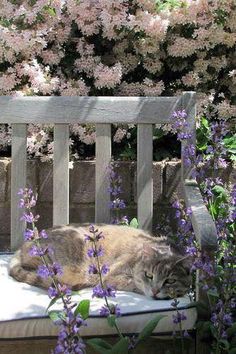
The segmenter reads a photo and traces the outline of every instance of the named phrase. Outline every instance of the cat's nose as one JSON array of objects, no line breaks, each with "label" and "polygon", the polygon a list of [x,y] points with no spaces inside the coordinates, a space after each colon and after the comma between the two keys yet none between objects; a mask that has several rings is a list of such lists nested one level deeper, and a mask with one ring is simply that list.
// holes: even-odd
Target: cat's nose
[{"label": "cat's nose", "polygon": [[152,288],[152,292],[154,297],[156,297],[160,291],[160,289],[158,288]]}]

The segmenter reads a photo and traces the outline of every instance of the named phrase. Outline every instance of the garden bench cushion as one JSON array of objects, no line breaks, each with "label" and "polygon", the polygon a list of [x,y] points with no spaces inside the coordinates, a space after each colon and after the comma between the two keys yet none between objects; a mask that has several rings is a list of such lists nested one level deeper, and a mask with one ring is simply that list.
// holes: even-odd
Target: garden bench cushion
[{"label": "garden bench cushion", "polygon": [[[46,291],[30,285],[16,281],[8,275],[8,266],[11,255],[4,254],[0,256],[0,280],[1,284],[0,301],[1,306],[0,317],[0,339],[26,338],[57,336],[58,329],[47,316],[45,311],[49,303],[49,299]],[[119,291],[116,297],[111,302],[118,303],[121,308],[122,316],[118,320],[121,329],[123,333],[139,333],[148,321],[159,313],[165,316],[158,324],[154,332],[156,334],[161,334],[172,333],[173,330],[178,331],[179,327],[173,324],[173,316],[176,312],[171,305],[172,300],[155,300],[131,292]],[[111,335],[116,333],[115,329],[108,326],[106,319],[99,316],[99,310],[104,303],[103,299],[93,299],[91,289],[85,289],[80,292],[80,296],[75,296],[76,299],[91,299],[91,307],[90,316],[87,320],[87,326],[81,329],[82,336],[98,336]],[[182,323],[183,330],[193,329],[197,318],[196,308],[191,303],[189,297],[179,298],[179,310],[186,312],[187,320]],[[56,309],[61,308],[60,304],[55,304],[51,309]]]}]

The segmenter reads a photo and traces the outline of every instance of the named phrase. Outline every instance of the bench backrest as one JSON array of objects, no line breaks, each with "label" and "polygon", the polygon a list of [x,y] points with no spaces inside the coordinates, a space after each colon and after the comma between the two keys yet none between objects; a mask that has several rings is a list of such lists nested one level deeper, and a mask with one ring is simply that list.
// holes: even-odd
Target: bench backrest
[{"label": "bench backrest", "polygon": [[[95,222],[110,223],[110,218],[108,185],[107,168],[111,161],[111,124],[120,123],[137,124],[137,191],[138,217],[140,228],[147,229],[152,229],[153,205],[153,195],[152,174],[153,124],[170,123],[173,112],[177,110],[185,109],[188,115],[187,119],[193,135],[188,143],[195,144],[195,131],[196,97],[195,92],[184,92],[182,96],[174,97],[74,97],[56,96],[44,97],[37,96],[29,97],[14,97],[4,96],[0,97],[0,123],[7,123],[12,125],[12,156],[11,179],[11,247],[13,251],[22,243],[23,223],[19,220],[21,212],[18,208],[18,198],[17,191],[26,185],[26,163],[27,123],[44,124],[54,124],[54,150],[53,173],[53,224],[69,224],[69,123],[78,123],[82,124],[93,123],[96,127],[96,151]],[[187,178],[190,172],[191,167],[185,168],[182,162],[182,179]]]}]

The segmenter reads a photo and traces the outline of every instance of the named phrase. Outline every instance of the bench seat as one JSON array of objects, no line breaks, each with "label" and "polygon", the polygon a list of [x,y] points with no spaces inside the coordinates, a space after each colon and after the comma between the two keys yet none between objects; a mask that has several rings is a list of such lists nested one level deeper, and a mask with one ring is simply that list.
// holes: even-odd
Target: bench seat
[{"label": "bench seat", "polygon": [[[55,337],[58,331],[58,327],[54,325],[47,315],[45,311],[50,301],[46,291],[30,285],[16,281],[8,275],[8,266],[11,254],[4,254],[0,256],[0,275],[1,283],[0,302],[1,306],[0,317],[0,339],[9,339]],[[153,333],[160,335],[179,330],[179,326],[173,324],[173,320],[172,316],[176,313],[171,304],[172,300],[155,300],[134,293],[122,291],[118,291],[116,298],[111,299],[113,303],[118,303],[121,309],[122,315],[118,320],[119,325],[123,333],[139,333],[148,321],[159,313],[167,316],[160,321]],[[116,334],[115,329],[108,326],[106,318],[99,317],[99,311],[105,300],[92,298],[92,289],[85,289],[73,297],[77,300],[86,299],[91,299],[91,309],[89,318],[87,320],[87,327],[81,328],[81,334],[86,337],[97,336],[106,336]],[[193,329],[197,317],[196,308],[192,305],[188,296],[179,298],[179,309],[186,312],[187,320],[182,323],[183,330]],[[61,304],[57,303],[50,309],[61,309]]]}]

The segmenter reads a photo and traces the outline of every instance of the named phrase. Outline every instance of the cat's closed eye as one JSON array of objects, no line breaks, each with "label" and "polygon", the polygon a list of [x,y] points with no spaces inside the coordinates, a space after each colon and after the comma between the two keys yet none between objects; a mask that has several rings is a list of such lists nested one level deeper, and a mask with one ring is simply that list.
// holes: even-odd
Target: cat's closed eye
[{"label": "cat's closed eye", "polygon": [[169,284],[174,284],[176,281],[176,279],[166,279],[164,283],[164,284],[168,285]]},{"label": "cat's closed eye", "polygon": [[153,279],[153,274],[146,272],[145,273],[145,277],[151,280]]}]

